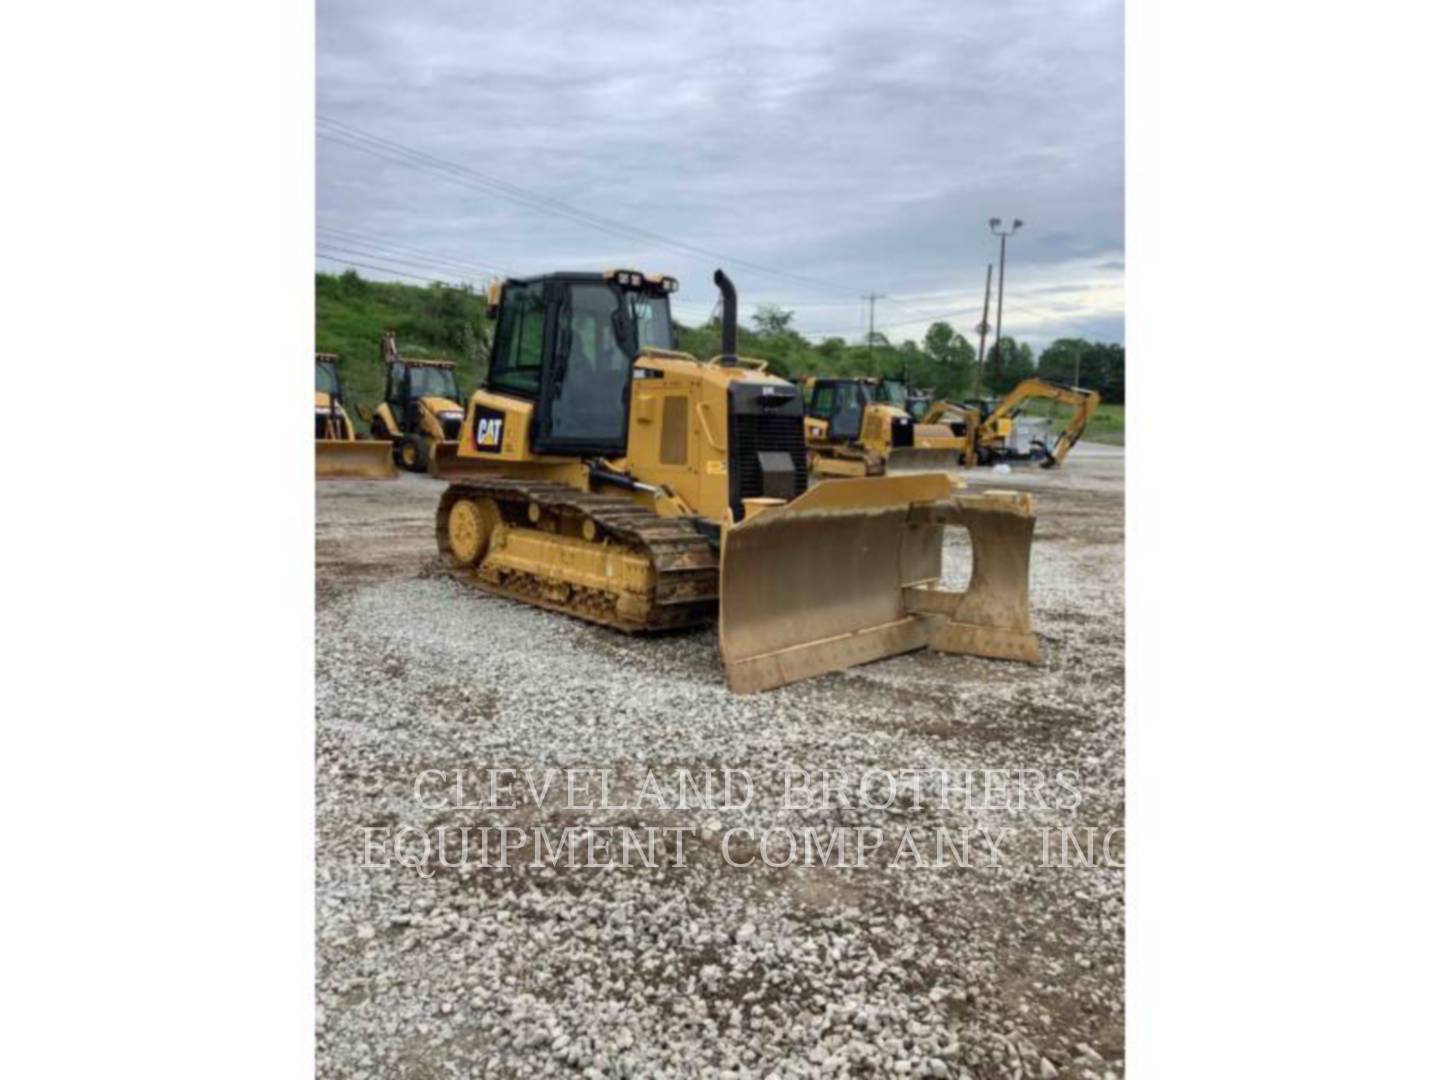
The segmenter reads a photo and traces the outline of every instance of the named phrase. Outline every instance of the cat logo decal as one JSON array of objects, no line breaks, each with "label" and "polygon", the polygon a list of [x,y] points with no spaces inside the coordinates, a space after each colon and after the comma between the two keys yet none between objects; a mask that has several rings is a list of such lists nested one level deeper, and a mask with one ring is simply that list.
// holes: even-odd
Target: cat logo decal
[{"label": "cat logo decal", "polygon": [[477,406],[474,422],[474,440],[477,451],[498,452],[502,449],[504,430],[504,413]]}]

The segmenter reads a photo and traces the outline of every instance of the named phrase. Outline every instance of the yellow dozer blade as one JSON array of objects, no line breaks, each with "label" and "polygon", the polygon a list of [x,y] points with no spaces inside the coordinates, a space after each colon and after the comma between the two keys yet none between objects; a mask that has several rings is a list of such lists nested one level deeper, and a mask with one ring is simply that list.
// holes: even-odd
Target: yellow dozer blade
[{"label": "yellow dozer blade", "polygon": [[887,472],[943,471],[958,468],[966,448],[966,439],[957,435],[945,424],[915,424],[913,437],[914,445],[907,447],[892,447],[887,463]]},{"label": "yellow dozer blade", "polygon": [[[1012,492],[959,493],[942,474],[827,480],[789,503],[771,506],[726,531],[721,547],[720,641],[731,691],[751,693],[920,648],[1039,663],[1042,654],[1030,623],[1028,580],[1034,513],[1030,495]],[[963,593],[940,586],[944,529],[956,524],[969,530],[973,555],[972,580]]]},{"label": "yellow dozer blade", "polygon": [[458,454],[459,441],[442,441],[434,443],[431,449],[428,470],[431,475],[438,478],[450,480],[483,475],[495,475],[499,469],[495,463],[472,457],[463,457]]},{"label": "yellow dozer blade", "polygon": [[316,453],[316,477],[324,478],[395,479],[398,475],[392,455],[392,446],[389,442],[377,440],[316,439],[315,443]]},{"label": "yellow dozer blade", "polygon": [[958,468],[961,450],[948,448],[940,449],[914,447],[904,447],[891,450],[886,463],[886,473],[934,472]]}]

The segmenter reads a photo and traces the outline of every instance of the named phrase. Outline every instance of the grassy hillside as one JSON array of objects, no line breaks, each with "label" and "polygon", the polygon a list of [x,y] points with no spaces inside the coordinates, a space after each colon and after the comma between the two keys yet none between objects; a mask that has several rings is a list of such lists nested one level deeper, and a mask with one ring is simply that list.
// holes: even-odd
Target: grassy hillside
[{"label": "grassy hillside", "polygon": [[381,336],[386,330],[394,330],[402,355],[442,357],[456,361],[458,385],[465,396],[474,388],[486,353],[489,329],[483,296],[440,286],[423,287],[368,281],[349,271],[339,276],[316,273],[316,351],[339,353],[342,385],[353,410],[354,404],[376,404],[383,393],[384,373],[380,358]]}]

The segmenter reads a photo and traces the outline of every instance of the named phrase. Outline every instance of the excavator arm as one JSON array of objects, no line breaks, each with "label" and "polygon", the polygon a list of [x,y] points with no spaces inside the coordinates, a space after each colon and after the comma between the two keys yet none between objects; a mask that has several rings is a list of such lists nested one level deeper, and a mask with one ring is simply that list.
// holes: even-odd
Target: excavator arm
[{"label": "excavator arm", "polygon": [[1092,390],[1070,387],[1041,378],[1030,378],[1021,382],[1000,401],[979,426],[978,433],[980,443],[1001,438],[1001,421],[1013,419],[1030,399],[1047,399],[1070,405],[1074,411],[1071,420],[1053,446],[1045,448],[1046,458],[1041,467],[1048,468],[1058,466],[1079,439],[1101,401],[1099,394]]}]

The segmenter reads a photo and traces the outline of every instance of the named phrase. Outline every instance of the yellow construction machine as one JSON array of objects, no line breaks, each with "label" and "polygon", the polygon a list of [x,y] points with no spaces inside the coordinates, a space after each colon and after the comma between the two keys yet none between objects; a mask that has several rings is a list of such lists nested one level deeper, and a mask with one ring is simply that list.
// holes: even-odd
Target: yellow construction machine
[{"label": "yellow construction machine", "polygon": [[[967,401],[959,405],[944,401],[934,401],[921,419],[920,424],[943,424],[972,433],[967,440],[966,456],[968,465],[987,465],[1012,462],[1038,462],[1042,468],[1052,468],[1061,464],[1081,435],[1102,400],[1096,391],[1067,386],[1039,378],[1030,378],[1021,382],[998,402]],[[1047,400],[1070,406],[1072,416],[1058,437],[1049,438],[1049,419],[1023,415],[1026,405],[1033,400]]]},{"label": "yellow construction machine", "polygon": [[[439,502],[435,527],[439,552],[457,577],[489,592],[636,634],[689,626],[717,617],[728,686],[749,693],[919,648],[1035,662],[1041,657],[1028,612],[1028,564],[1035,517],[1028,494],[961,492],[942,474],[835,480],[809,489],[803,406],[798,388],[737,353],[736,295],[726,275],[714,274],[722,295],[722,354],[706,361],[676,350],[668,295],[678,287],[673,278],[617,269],[603,273],[563,273],[497,282],[489,295],[498,319],[486,379],[470,399],[456,453],[436,460],[434,473],[452,481]],[[973,564],[969,588],[961,593],[941,587],[944,526],[961,525],[971,532]]]},{"label": "yellow construction machine", "polygon": [[386,332],[382,337],[381,358],[386,370],[385,399],[372,410],[363,406],[357,411],[370,424],[373,436],[391,443],[396,464],[412,472],[427,472],[432,460],[450,450],[459,436],[464,410],[455,377],[453,362],[443,359],[402,357],[396,345],[394,332]]},{"label": "yellow construction machine", "polygon": [[353,425],[345,409],[338,373],[339,358],[336,354],[315,353],[315,424],[316,476],[320,478],[343,478],[388,479],[398,476],[392,461],[389,443],[357,438]]},{"label": "yellow construction machine", "polygon": [[895,471],[946,469],[961,464],[968,445],[967,436],[952,423],[927,420],[917,423],[906,407],[907,394],[902,384],[861,378],[808,378],[804,384],[806,406],[805,433],[811,471],[817,478],[878,476]]}]

